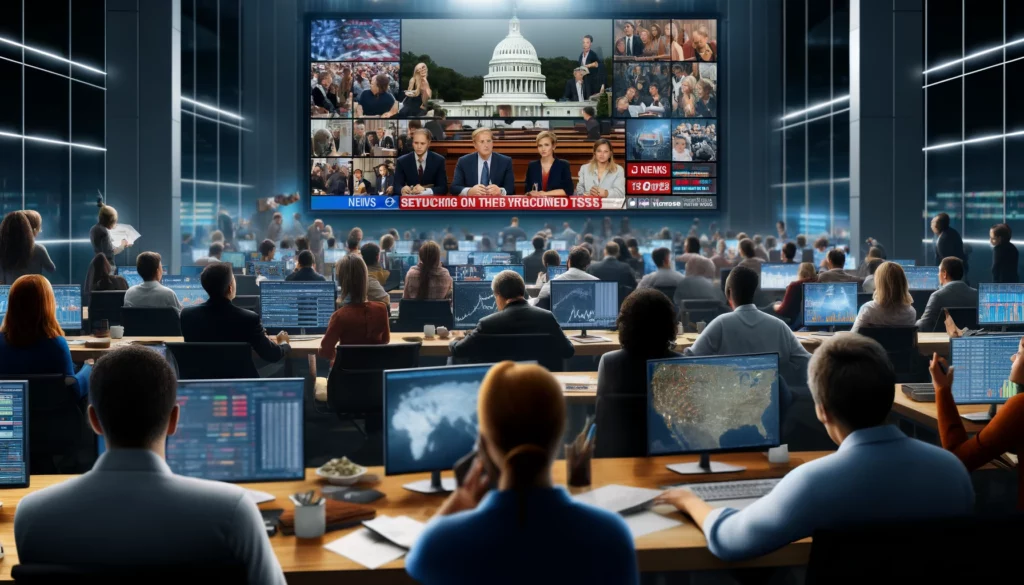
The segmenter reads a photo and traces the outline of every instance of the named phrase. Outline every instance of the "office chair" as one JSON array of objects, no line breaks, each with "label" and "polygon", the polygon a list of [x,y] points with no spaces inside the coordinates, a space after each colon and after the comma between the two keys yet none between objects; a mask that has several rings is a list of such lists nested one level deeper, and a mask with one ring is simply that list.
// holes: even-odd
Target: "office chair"
[{"label": "office chair", "polygon": [[384,290],[389,293],[393,290],[398,289],[402,281],[401,269],[397,270],[389,270],[388,276],[383,285]]},{"label": "office chair", "polygon": [[630,457],[645,457],[647,453],[647,396],[645,388],[642,393],[630,394],[610,394],[599,397],[596,406],[596,423],[600,432],[597,436],[594,455],[599,458]]},{"label": "office chair", "polygon": [[1016,558],[1024,541],[1024,516],[1018,513],[995,516],[975,516],[872,524],[846,530],[819,530],[814,533],[805,583],[809,585],[844,583],[903,583],[1006,582],[1008,572],[1007,559]]},{"label": "office chair", "polygon": [[672,303],[674,313],[678,314],[678,309],[675,304],[675,298],[677,287],[675,286],[656,286],[655,289],[665,294]]},{"label": "office chair", "polygon": [[931,290],[914,290],[909,291],[912,298],[912,304],[916,313],[916,318],[920,319],[926,307],[931,295],[935,291]]},{"label": "office chair", "polygon": [[768,250],[769,256],[769,261],[773,263],[777,263],[782,262],[782,254],[780,250],[773,250]]},{"label": "office chair", "polygon": [[[814,249],[812,248],[802,250],[801,263],[804,262],[814,263]],[[814,267],[817,268],[817,266]]]},{"label": "office chair", "polygon": [[721,313],[722,305],[720,301],[706,299],[694,300],[680,300],[678,308],[678,321],[684,325],[684,330],[688,332],[696,332],[696,322],[702,321],[707,324]]},{"label": "office chair", "polygon": [[911,327],[861,327],[857,332],[877,341],[887,353],[895,371],[897,383],[927,382],[931,379],[928,370],[928,360],[918,351],[918,331],[917,326]]},{"label": "office chair", "polygon": [[252,350],[248,343],[240,342],[168,342],[166,346],[177,367],[179,379],[190,380],[259,378],[260,377],[252,358]]},{"label": "office chair", "polygon": [[108,325],[121,325],[121,309],[124,303],[124,299],[126,291],[94,291],[90,293],[89,310],[90,331],[92,322],[102,319],[108,320]]},{"label": "office chair", "polygon": [[397,321],[392,328],[392,332],[422,332],[425,325],[443,326],[449,329],[453,328],[453,318],[450,300],[433,300],[401,299],[399,306],[399,313]]},{"label": "office chair", "polygon": [[183,583],[193,581],[216,583],[223,585],[245,585],[248,581],[247,568],[243,565],[199,565],[145,566],[130,567],[122,566],[77,566],[50,564],[20,564],[12,567],[11,576],[17,585],[61,585],[69,583],[80,585],[134,585],[140,583]]},{"label": "office chair", "polygon": [[121,311],[122,321],[126,336],[137,337],[149,336],[160,337],[178,337],[182,335],[178,310],[168,307],[152,308],[123,307]]},{"label": "office chair", "polygon": [[[978,311],[977,307],[945,307],[944,310],[948,312],[958,328],[979,329],[978,318]],[[934,332],[945,332],[945,312],[940,310],[938,317],[931,330]]]},{"label": "office chair", "polygon": [[469,355],[461,355],[452,361],[456,364],[483,364],[494,363],[506,360],[517,361],[534,361],[552,372],[564,372],[564,359],[552,357],[558,352],[561,341],[558,337],[547,334],[475,334],[475,351]]},{"label": "office chair", "polygon": [[258,293],[255,295],[240,295],[231,300],[234,306],[249,310],[259,314],[260,312],[260,297]]},{"label": "office chair", "polygon": [[865,304],[873,300],[873,293],[861,292],[857,292],[857,303],[858,311]]},{"label": "office chair", "polygon": [[256,275],[235,275],[236,287],[236,294],[246,296],[260,296],[259,287],[256,281]]},{"label": "office chair", "polygon": [[62,374],[1,376],[0,380],[28,380],[29,465],[32,474],[80,473],[90,469],[96,456],[94,436],[87,422],[84,409],[85,401],[80,398],[74,385],[75,379]]},{"label": "office chair", "polygon": [[723,292],[725,292],[727,280],[732,270],[731,266],[728,268],[720,268],[720,285]]},{"label": "office chair", "polygon": [[[351,422],[365,438],[371,432],[379,429],[384,417],[383,408],[383,370],[418,368],[422,342],[377,345],[339,345],[336,349],[336,358],[328,378],[327,395],[329,407],[340,420]],[[364,426],[360,427],[355,420],[364,419]]]}]

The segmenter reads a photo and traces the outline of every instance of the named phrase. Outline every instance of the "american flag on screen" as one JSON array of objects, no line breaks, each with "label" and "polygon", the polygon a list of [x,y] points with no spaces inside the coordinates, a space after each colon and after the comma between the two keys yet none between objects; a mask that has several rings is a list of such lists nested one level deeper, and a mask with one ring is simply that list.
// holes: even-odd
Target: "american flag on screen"
[{"label": "american flag on screen", "polygon": [[311,27],[311,59],[315,61],[398,61],[400,57],[400,20],[396,19],[364,20],[344,19],[312,20]]}]

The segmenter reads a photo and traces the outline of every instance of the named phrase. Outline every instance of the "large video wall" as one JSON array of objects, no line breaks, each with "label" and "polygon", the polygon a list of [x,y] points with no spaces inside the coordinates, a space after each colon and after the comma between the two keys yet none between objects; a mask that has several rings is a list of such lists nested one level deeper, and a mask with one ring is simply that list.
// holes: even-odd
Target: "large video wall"
[{"label": "large video wall", "polygon": [[318,18],[310,20],[309,107],[310,209],[315,211],[548,210],[713,210],[718,208],[720,99],[718,26],[715,19],[517,19],[468,20]]}]

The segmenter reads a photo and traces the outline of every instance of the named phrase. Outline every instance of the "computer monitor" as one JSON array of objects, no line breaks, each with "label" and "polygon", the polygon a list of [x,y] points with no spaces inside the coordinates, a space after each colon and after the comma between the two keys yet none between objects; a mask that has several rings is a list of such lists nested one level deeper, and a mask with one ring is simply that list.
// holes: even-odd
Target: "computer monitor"
[{"label": "computer monitor", "polygon": [[493,313],[498,309],[490,282],[453,282],[453,328],[457,330],[466,330],[475,328],[480,319]]},{"label": "computer monitor", "polygon": [[522,264],[522,254],[518,252],[472,252],[470,256],[471,263],[483,265],[492,264]]},{"label": "computer monitor", "polygon": [[233,268],[244,268],[246,262],[245,253],[232,251],[232,252],[224,251],[221,256],[221,261],[232,264]]},{"label": "computer monitor", "polygon": [[813,261],[815,268],[821,267],[827,257],[828,251],[820,251],[814,248],[813,253]]},{"label": "computer monitor", "polygon": [[662,247],[666,248],[670,250],[670,253],[673,249],[673,241],[670,239],[654,239],[649,241],[649,245],[652,250]]},{"label": "computer monitor", "polygon": [[728,254],[733,255],[738,254],[738,250],[739,240],[737,239],[726,239],[726,250]]},{"label": "computer monitor", "polygon": [[761,289],[770,290],[783,290],[787,288],[789,284],[798,279],[799,264],[791,263],[793,264],[762,264],[761,268],[760,285]]},{"label": "computer monitor", "polygon": [[524,255],[528,255],[533,253],[534,251],[532,240],[520,240],[515,242],[515,250],[520,253]]},{"label": "computer monitor", "polygon": [[939,266],[908,266],[903,268],[907,278],[910,290],[937,290],[939,287]]},{"label": "computer monitor", "polygon": [[547,266],[547,275],[548,281],[551,281],[562,274],[564,274],[568,269],[568,267],[564,265],[557,266]]},{"label": "computer monitor", "polygon": [[446,265],[450,266],[455,265],[470,265],[470,251],[458,250],[448,250],[447,252]]},{"label": "computer monitor", "polygon": [[129,287],[138,285],[143,283],[143,278],[139,275],[136,266],[122,266],[117,268],[117,273],[125,279]]},{"label": "computer monitor", "polygon": [[902,267],[912,267],[916,265],[916,260],[912,259],[887,259],[886,261],[894,263],[899,265]]},{"label": "computer monitor", "polygon": [[180,410],[177,432],[167,438],[166,460],[173,473],[190,477],[229,482],[295,481],[304,479],[303,426],[303,380],[298,378],[262,379],[198,380],[182,380],[178,381],[177,400]]},{"label": "computer monitor", "polygon": [[262,323],[267,330],[275,332],[282,329],[289,333],[303,334],[308,333],[325,333],[335,307],[336,288],[334,283],[329,281],[299,281],[285,282],[263,281],[260,286],[260,311]]},{"label": "computer monitor", "polygon": [[668,464],[668,469],[681,474],[718,473],[742,471],[743,467],[710,461],[710,454],[715,452],[765,450],[779,445],[781,437],[778,353],[722,356],[687,357],[647,361],[648,412],[647,417],[647,442],[648,456],[675,454],[700,454],[699,463]]},{"label": "computer monitor", "polygon": [[287,262],[283,261],[249,261],[247,268],[247,274],[250,275],[264,278],[271,281],[283,281],[290,272],[287,267]]},{"label": "computer monitor", "polygon": [[192,265],[184,265],[180,267],[178,276],[192,276],[199,277],[206,266]]},{"label": "computer monitor", "polygon": [[1012,363],[1011,358],[1017,353],[1021,339],[1021,335],[985,335],[955,338],[950,340],[951,365],[956,367],[952,388],[953,398],[957,404],[1003,404],[1007,399],[1016,395],[1016,385],[1008,380]]},{"label": "computer monitor", "polygon": [[483,280],[490,282],[501,272],[506,270],[510,270],[518,273],[520,277],[524,277],[524,267],[520,264],[513,265],[495,264],[490,265],[483,265]]},{"label": "computer monitor", "polygon": [[855,281],[846,283],[803,283],[804,303],[804,325],[811,327],[831,327],[852,325],[855,321],[857,313],[857,291],[858,285]]},{"label": "computer monitor", "polygon": [[615,329],[619,306],[617,282],[606,281],[560,280],[550,281],[551,310],[562,329],[580,329],[582,334],[573,338],[590,338],[586,330],[611,330]]},{"label": "computer monitor", "polygon": [[856,256],[850,254],[846,254],[845,259],[844,270],[856,270],[858,267],[857,260]]},{"label": "computer monitor", "polygon": [[324,255],[324,262],[326,263],[335,264],[347,255],[347,250],[342,249],[338,248],[332,249],[325,249],[323,253]]},{"label": "computer monitor", "polygon": [[1024,324],[1024,283],[979,283],[978,288],[978,325],[1017,325]]},{"label": "computer monitor", "polygon": [[175,293],[183,307],[195,306],[203,303],[207,301],[209,296],[202,287],[199,276],[166,276],[162,279],[161,284],[172,290]]},{"label": "computer monitor", "polygon": [[435,493],[455,490],[455,478],[441,479],[440,472],[452,469],[456,462],[474,449],[477,439],[477,401],[480,384],[492,365],[480,365],[406,369],[385,371],[383,385],[385,422],[384,435],[384,466],[386,475],[394,475],[431,472],[431,479],[408,484],[404,488],[421,493]]},{"label": "computer monitor", "polygon": [[395,242],[392,252],[398,254],[411,254],[413,241],[411,240],[403,240]]},{"label": "computer monitor", "polygon": [[83,304],[80,284],[72,285],[52,285],[56,303],[56,315],[58,323],[63,330],[67,331],[80,331],[82,327]]},{"label": "computer monitor", "polygon": [[29,450],[28,381],[2,380],[0,384],[0,489],[9,488],[24,488],[29,486]]},{"label": "computer monitor", "polygon": [[296,254],[291,252],[291,250],[281,251],[279,250],[275,255],[275,261],[283,261],[287,263],[287,268],[289,272],[294,270],[296,266]]},{"label": "computer monitor", "polygon": [[484,272],[484,267],[477,265],[462,264],[460,265],[448,265],[447,268],[452,278],[453,282],[472,281],[479,281],[483,280]]},{"label": "computer monitor", "polygon": [[257,242],[254,240],[237,240],[233,242],[234,247],[240,252],[245,253],[249,253],[256,252],[257,248]]},{"label": "computer monitor", "polygon": [[560,251],[558,252],[569,250],[569,242],[565,240],[559,239],[553,239],[549,241],[549,246],[551,250]]},{"label": "computer monitor", "polygon": [[209,248],[192,248],[191,253],[191,257],[193,262],[199,261],[201,259],[209,257]]}]

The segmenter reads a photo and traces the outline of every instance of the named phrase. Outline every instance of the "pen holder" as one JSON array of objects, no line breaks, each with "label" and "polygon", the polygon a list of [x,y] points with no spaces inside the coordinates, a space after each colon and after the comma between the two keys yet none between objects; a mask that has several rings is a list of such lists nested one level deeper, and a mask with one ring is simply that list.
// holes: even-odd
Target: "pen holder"
[{"label": "pen holder", "polygon": [[105,319],[97,319],[92,321],[92,337],[105,338],[110,336],[110,331],[109,320]]},{"label": "pen holder", "polygon": [[296,501],[295,497],[290,498],[295,505],[294,533],[297,538],[318,538],[324,535],[326,531],[326,498],[321,498],[317,505],[302,505]]},{"label": "pen holder", "polygon": [[591,461],[593,456],[594,446],[593,440],[588,447],[577,451],[576,442],[569,443],[565,445],[565,452],[567,484],[572,487],[586,487],[591,485]]}]

